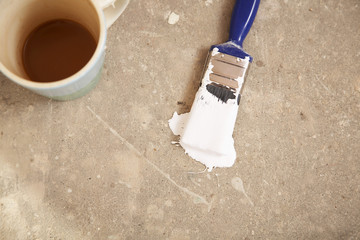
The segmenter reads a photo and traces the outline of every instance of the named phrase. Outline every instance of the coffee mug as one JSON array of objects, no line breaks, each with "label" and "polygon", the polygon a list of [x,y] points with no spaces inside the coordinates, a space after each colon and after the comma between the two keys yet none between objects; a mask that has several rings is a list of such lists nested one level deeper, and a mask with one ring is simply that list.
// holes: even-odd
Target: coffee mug
[{"label": "coffee mug", "polygon": [[[0,0],[0,71],[8,78],[14,82],[38,94],[57,100],[71,100],[83,96],[95,87],[100,78],[102,67],[104,62],[107,30],[116,20],[127,7],[129,0]],[[79,23],[88,29],[96,40],[97,44],[96,49],[93,55],[86,65],[80,70],[68,78],[52,82],[38,82],[30,81],[24,69],[22,61],[22,52],[25,40],[30,33],[38,26],[43,23],[56,19],[67,19]]]}]

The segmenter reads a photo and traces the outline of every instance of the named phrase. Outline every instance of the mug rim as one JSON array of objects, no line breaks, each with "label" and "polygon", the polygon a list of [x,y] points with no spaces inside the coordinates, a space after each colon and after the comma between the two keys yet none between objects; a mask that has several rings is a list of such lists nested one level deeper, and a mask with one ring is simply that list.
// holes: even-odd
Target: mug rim
[{"label": "mug rim", "polygon": [[89,70],[93,68],[101,57],[105,48],[107,31],[104,13],[102,9],[95,0],[88,0],[92,5],[96,11],[99,22],[99,39],[94,53],[90,60],[86,64],[84,67],[74,74],[66,78],[59,80],[51,82],[37,82],[26,79],[21,77],[17,75],[12,72],[0,62],[0,71],[8,78],[12,81],[25,87],[32,89],[53,89],[59,87],[65,86],[81,78],[88,73]]}]

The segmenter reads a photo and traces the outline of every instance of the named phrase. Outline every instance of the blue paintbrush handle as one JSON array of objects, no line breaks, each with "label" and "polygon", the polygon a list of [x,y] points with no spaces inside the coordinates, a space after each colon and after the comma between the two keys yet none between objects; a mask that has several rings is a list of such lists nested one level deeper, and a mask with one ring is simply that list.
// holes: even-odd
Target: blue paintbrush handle
[{"label": "blue paintbrush handle", "polygon": [[260,0],[237,0],[233,11],[231,23],[230,27],[230,31],[229,40],[242,47],[243,42],[247,35],[252,25],[256,15],[259,6]]}]

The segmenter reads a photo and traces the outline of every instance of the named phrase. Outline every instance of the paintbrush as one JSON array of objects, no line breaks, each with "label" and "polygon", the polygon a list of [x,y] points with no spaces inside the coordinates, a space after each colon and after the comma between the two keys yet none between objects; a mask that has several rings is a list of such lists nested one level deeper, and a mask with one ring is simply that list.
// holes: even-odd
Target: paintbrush
[{"label": "paintbrush", "polygon": [[[251,27],[256,15],[259,6],[260,0],[237,0],[233,11],[230,28],[230,34],[229,41],[225,43],[217,45],[213,45],[210,49],[204,71],[201,85],[197,93],[190,112],[181,121],[185,121],[183,129],[178,133],[181,137],[179,142],[187,154],[196,160],[206,165],[210,172],[215,167],[229,167],[234,164],[236,157],[236,153],[232,136],[236,120],[245,74],[252,57],[243,50],[243,42]],[[174,125],[180,121],[177,114],[174,114],[174,118],[170,120],[170,128],[175,129]]]}]

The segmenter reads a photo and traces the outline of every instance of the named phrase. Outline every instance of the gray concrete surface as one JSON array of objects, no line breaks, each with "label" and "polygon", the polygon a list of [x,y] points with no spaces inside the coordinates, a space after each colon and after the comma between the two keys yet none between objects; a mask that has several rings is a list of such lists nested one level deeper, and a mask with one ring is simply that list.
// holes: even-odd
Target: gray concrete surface
[{"label": "gray concrete surface", "polygon": [[[333,0],[311,1],[263,0],[253,27],[245,43],[245,48],[255,59],[250,67],[234,133],[238,159],[232,168],[203,172],[204,167],[184,154],[182,149],[170,144],[175,139],[166,123],[175,110],[181,113],[189,110],[200,80],[201,71],[210,45],[226,41],[233,1],[208,0],[182,1],[132,0],[128,8],[109,31],[107,54],[102,80],[92,92],[84,97],[71,102],[56,102],[34,94],[14,84],[0,75],[0,239],[243,239],[360,239],[360,126],[360,2],[356,0],[341,1]],[[170,11],[181,16],[175,25],[167,24]]]}]

